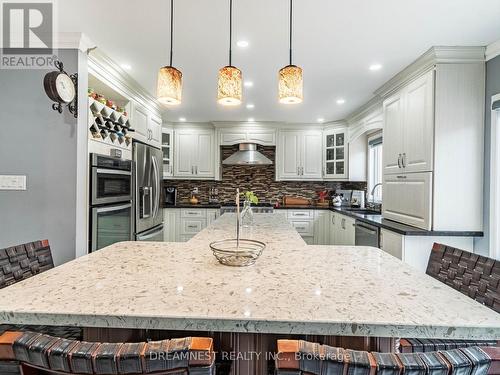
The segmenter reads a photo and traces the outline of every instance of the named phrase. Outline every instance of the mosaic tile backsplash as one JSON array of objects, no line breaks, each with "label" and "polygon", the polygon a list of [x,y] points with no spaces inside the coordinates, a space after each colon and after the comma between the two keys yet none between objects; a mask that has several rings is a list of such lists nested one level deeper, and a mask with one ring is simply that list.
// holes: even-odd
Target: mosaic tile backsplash
[{"label": "mosaic tile backsplash", "polygon": [[[209,189],[218,188],[219,198],[220,203],[234,201],[234,194],[237,187],[242,191],[250,190],[254,192],[261,202],[272,202],[281,201],[285,195],[309,199],[316,199],[318,191],[328,190],[333,191],[340,189],[366,190],[367,182],[339,182],[305,181],[298,182],[290,181],[275,181],[275,147],[263,146],[258,146],[258,150],[273,161],[273,165],[263,166],[222,166],[222,181],[190,180],[164,180],[164,186],[172,186],[178,188],[178,203],[185,203],[189,200],[192,190],[197,187],[199,191],[197,196],[201,203],[209,203]],[[238,150],[238,146],[221,146],[221,160],[225,159]]]}]

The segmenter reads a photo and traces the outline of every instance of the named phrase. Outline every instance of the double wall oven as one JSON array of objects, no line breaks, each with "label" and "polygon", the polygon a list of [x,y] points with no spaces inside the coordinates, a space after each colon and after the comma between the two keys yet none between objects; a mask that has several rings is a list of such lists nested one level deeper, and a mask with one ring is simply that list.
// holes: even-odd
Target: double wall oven
[{"label": "double wall oven", "polygon": [[90,167],[90,219],[89,252],[95,251],[117,242],[124,241],[129,241],[133,239],[133,207],[132,203],[133,193],[133,162],[130,160],[125,160],[97,154],[91,154]]}]

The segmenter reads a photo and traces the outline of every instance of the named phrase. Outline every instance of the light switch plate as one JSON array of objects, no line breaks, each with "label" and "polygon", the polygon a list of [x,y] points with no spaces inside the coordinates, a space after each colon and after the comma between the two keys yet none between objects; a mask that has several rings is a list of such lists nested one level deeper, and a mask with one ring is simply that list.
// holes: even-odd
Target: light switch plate
[{"label": "light switch plate", "polygon": [[22,191],[26,190],[26,175],[0,175],[0,190],[13,190]]}]

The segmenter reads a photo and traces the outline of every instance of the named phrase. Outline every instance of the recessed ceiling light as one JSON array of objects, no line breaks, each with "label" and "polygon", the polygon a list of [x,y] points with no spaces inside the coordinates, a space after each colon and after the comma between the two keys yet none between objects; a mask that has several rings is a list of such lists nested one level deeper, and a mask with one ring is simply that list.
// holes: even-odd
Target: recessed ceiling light
[{"label": "recessed ceiling light", "polygon": [[239,40],[237,43],[237,45],[238,47],[245,48],[249,46],[249,42],[245,40]]},{"label": "recessed ceiling light", "polygon": [[247,104],[246,107],[248,109],[252,109],[256,106],[253,104]]},{"label": "recessed ceiling light", "polygon": [[253,118],[248,118],[248,122],[253,122],[256,120]]},{"label": "recessed ceiling light", "polygon": [[181,122],[185,122],[186,120],[186,118],[184,117],[180,117],[179,120]]},{"label": "recessed ceiling light", "polygon": [[377,71],[381,69],[383,65],[376,63],[374,64],[373,64],[369,66],[369,70],[373,71]]},{"label": "recessed ceiling light", "polygon": [[125,64],[121,64],[121,68],[125,70],[131,70],[131,65],[127,64],[123,63]]},{"label": "recessed ceiling light", "polygon": [[341,98],[339,99],[335,102],[339,105],[341,105],[345,103],[345,100]]},{"label": "recessed ceiling light", "polygon": [[323,123],[324,122],[324,118],[318,118],[317,121],[319,123]]},{"label": "recessed ceiling light", "polygon": [[245,81],[244,84],[245,87],[253,87],[253,82],[251,81]]}]

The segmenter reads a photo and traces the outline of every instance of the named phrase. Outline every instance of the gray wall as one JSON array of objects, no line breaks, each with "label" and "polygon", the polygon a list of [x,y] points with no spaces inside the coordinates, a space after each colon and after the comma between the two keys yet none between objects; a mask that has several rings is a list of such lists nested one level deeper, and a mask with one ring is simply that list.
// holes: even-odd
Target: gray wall
[{"label": "gray wall", "polygon": [[[75,257],[77,215],[81,215],[77,208],[77,170],[81,171],[82,167],[77,165],[77,150],[82,140],[77,139],[77,120],[66,110],[61,114],[51,109],[51,102],[46,95],[43,88],[43,78],[48,70],[0,70],[0,164],[0,174],[27,175],[27,191],[0,191],[0,248],[41,239],[49,239],[56,264],[67,262]],[[78,50],[62,50],[57,52],[68,73],[77,72],[79,54]]]},{"label": "gray wall", "polygon": [[491,131],[491,97],[496,94],[500,93],[500,56],[497,57],[487,62],[486,67],[486,92],[485,125],[485,143],[484,188],[484,230],[485,236],[482,238],[477,238],[475,242],[475,252],[489,256],[489,229],[490,197],[490,161]]}]

